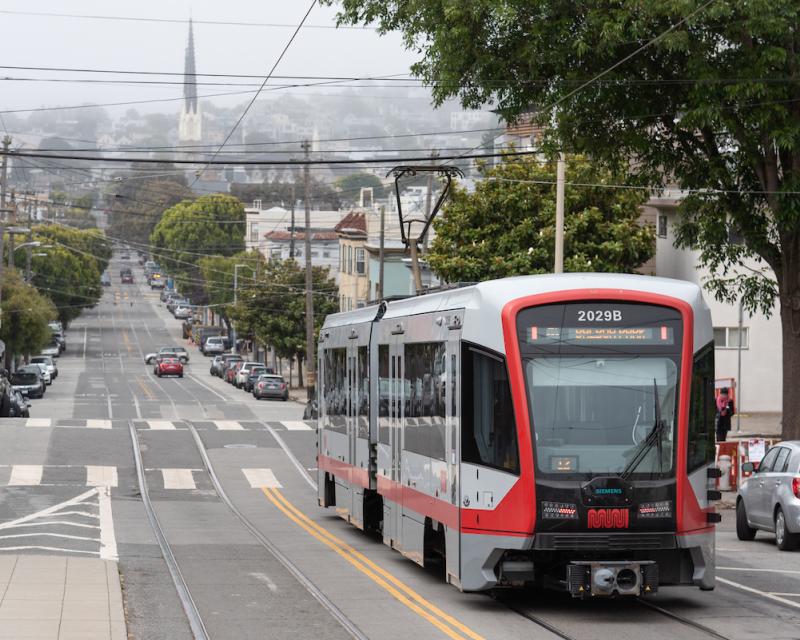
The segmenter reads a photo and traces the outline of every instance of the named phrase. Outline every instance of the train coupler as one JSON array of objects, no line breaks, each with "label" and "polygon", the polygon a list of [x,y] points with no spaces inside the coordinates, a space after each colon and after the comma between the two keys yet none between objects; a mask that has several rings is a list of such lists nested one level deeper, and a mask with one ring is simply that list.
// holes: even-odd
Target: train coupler
[{"label": "train coupler", "polygon": [[658,589],[658,565],[652,561],[631,562],[626,561],[571,562],[567,567],[567,587],[571,595],[577,598],[650,595],[656,593]]}]

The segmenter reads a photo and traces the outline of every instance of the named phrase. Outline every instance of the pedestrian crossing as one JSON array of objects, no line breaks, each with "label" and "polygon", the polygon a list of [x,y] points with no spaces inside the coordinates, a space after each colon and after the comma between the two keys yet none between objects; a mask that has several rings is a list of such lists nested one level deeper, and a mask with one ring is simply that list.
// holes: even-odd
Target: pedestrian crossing
[{"label": "pedestrian crossing", "polygon": [[[199,430],[222,431],[250,431],[257,430],[262,431],[272,429],[279,431],[316,431],[316,421],[269,421],[247,420],[190,420],[138,419],[133,421],[135,427],[140,430],[167,431],[188,429],[189,423]],[[82,419],[18,418],[9,418],[0,421],[0,426],[18,426],[35,429],[64,428],[104,430],[128,428],[128,421],[124,420],[98,419]]]},{"label": "pedestrian crossing", "polygon": [[[126,485],[135,483],[135,469],[130,467],[120,469],[115,466],[81,465],[0,465],[0,487],[29,487],[78,486],[101,489],[119,488],[121,474],[126,477]],[[198,468],[146,468],[144,476],[150,491],[206,491],[213,492],[213,485],[205,470]],[[241,468],[242,482],[253,488],[283,488],[271,468]]]}]

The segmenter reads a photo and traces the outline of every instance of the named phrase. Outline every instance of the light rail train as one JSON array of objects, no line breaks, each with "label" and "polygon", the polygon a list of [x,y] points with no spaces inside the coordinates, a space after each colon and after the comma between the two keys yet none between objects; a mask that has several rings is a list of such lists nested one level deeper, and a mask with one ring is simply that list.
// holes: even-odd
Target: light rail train
[{"label": "light rail train", "polygon": [[644,276],[609,274],[567,274],[508,278],[414,297],[329,316],[321,330],[318,347],[319,377],[318,463],[319,502],[361,529],[380,533],[385,543],[421,565],[443,564],[447,581],[467,592],[530,584],[565,589],[576,597],[649,594],[663,585],[695,585],[704,590],[715,587],[714,525],[719,519],[711,504],[718,495],[714,488],[714,356],[711,318],[698,287],[692,283]]}]

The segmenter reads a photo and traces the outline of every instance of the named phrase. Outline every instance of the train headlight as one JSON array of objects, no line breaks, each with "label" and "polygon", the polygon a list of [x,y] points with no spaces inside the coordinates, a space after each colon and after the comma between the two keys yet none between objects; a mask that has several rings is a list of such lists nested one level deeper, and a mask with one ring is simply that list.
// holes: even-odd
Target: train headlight
[{"label": "train headlight", "polygon": [[542,501],[542,519],[558,519],[577,520],[578,518],[577,508],[575,504]]},{"label": "train headlight", "polygon": [[666,500],[668,501],[662,501],[642,503],[639,505],[638,512],[639,518],[667,518],[672,516],[672,501]]}]

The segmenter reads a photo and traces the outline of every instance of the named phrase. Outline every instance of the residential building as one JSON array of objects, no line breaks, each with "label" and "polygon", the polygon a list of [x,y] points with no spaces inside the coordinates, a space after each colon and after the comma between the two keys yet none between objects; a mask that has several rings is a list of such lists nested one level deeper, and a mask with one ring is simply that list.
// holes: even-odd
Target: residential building
[{"label": "residential building", "polygon": [[[705,298],[710,308],[714,327],[716,376],[719,386],[725,385],[724,379],[736,379],[741,370],[736,396],[739,411],[744,414],[778,414],[782,409],[782,357],[781,326],[777,301],[770,318],[759,312],[753,313],[743,311],[742,318],[741,366],[739,362],[739,306],[717,301],[711,293],[705,290]],[[699,267],[699,251],[675,248],[674,224],[677,218],[677,209],[681,196],[681,192],[667,192],[660,197],[651,199],[645,207],[645,213],[655,217],[657,237],[655,271],[658,276],[688,280],[702,285],[710,275],[708,271]],[[764,265],[751,264],[750,267],[763,269]]]},{"label": "residential building", "polygon": [[366,211],[354,210],[345,216],[335,229],[339,239],[339,254],[340,258],[339,275],[339,299],[341,311],[348,311],[365,306],[370,298],[370,287],[368,271],[367,254],[365,246],[367,238]]},{"label": "residential building", "polygon": [[[339,283],[339,235],[332,229],[320,229],[312,228],[310,237],[311,249],[311,261],[313,266],[329,268],[331,276]],[[264,234],[265,243],[262,252],[268,259],[287,260],[291,258],[292,240],[294,240],[294,259],[302,262],[305,258],[305,228],[298,226],[293,234],[289,231],[274,230]]]}]

